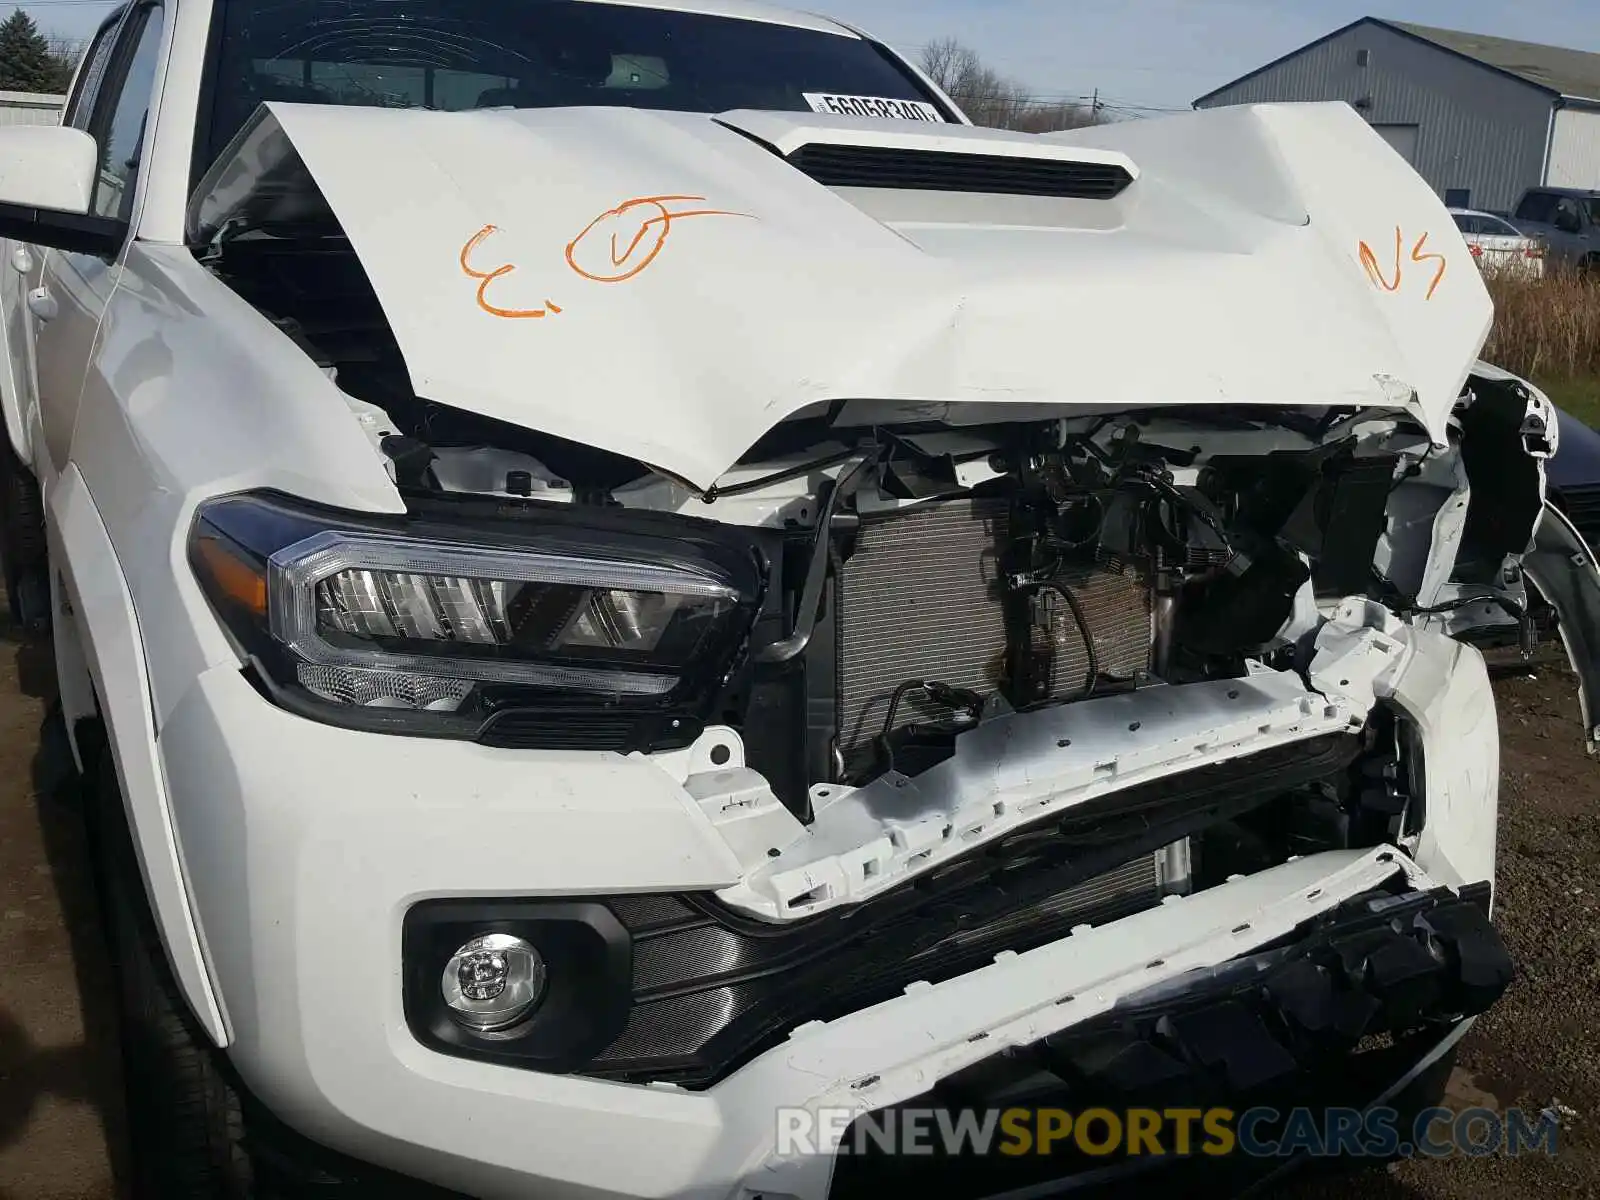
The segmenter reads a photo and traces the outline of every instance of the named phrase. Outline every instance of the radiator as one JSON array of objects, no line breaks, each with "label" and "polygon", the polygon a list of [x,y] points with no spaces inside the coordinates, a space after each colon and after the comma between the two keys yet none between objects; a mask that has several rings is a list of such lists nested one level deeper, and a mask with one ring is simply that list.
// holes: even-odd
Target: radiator
[{"label": "radiator", "polygon": [[[1023,937],[1049,919],[1092,920],[1102,924],[1158,904],[1163,897],[1187,886],[1188,841],[1163,851],[1141,857],[1122,867],[978,929],[958,931],[926,953],[936,955],[957,947],[1000,938]],[[1181,879],[1172,865],[1182,855]]]},{"label": "radiator", "polygon": [[[954,501],[862,517],[856,552],[840,570],[837,589],[837,723],[840,752],[847,762],[856,760],[883,731],[893,692],[907,680],[935,681],[989,695],[998,689],[1006,669],[1006,624],[998,583],[1000,554],[1005,542],[1010,504],[1002,499]],[[1060,578],[1080,602],[1093,637],[1102,674],[1129,677],[1151,666],[1151,603],[1148,585],[1134,572],[1111,564],[1067,569]],[[1044,621],[1035,638],[1050,640],[1055,651],[1048,696],[1066,699],[1080,694],[1088,679],[1089,658],[1082,633],[1069,605],[1046,591],[1039,598]],[[950,715],[915,692],[903,698],[894,723],[897,728]]]}]

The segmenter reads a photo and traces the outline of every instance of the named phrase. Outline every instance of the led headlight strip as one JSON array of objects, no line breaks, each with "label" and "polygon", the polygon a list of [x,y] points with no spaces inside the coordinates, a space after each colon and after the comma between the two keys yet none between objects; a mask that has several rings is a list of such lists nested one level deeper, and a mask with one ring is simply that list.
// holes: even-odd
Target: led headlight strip
[{"label": "led headlight strip", "polygon": [[[269,623],[272,635],[303,661],[321,666],[346,666],[415,673],[440,673],[444,656],[379,648],[384,642],[435,643],[448,650],[448,673],[454,678],[650,696],[665,695],[676,686],[678,675],[474,657],[476,653],[514,645],[518,632],[513,605],[528,584],[569,588],[574,594],[553,638],[567,636],[575,625],[617,629],[598,615],[629,596],[665,599],[673,615],[698,611],[716,617],[735,606],[740,594],[727,584],[683,568],[544,553],[433,545],[402,538],[328,531],[272,554],[268,568]],[[616,632],[612,646],[591,647],[640,654],[623,629]],[[336,643],[327,635],[345,635]]]},{"label": "led headlight strip", "polygon": [[571,705],[651,707],[711,702],[748,638],[765,583],[760,554],[703,523],[644,522],[642,531],[632,516],[549,507],[458,521],[336,513],[272,494],[244,494],[203,504],[190,536],[189,557],[197,578],[222,621],[269,681],[329,706],[452,715]]}]

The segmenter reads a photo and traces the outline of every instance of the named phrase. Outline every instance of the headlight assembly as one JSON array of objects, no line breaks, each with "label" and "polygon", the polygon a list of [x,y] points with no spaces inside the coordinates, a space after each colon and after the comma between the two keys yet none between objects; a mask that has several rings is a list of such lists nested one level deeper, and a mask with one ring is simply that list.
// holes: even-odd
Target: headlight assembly
[{"label": "headlight assembly", "polygon": [[702,714],[741,657],[760,603],[763,577],[754,547],[728,544],[685,525],[677,537],[582,525],[582,510],[521,513],[517,518],[475,521],[470,531],[434,520],[373,518],[323,512],[276,497],[248,494],[203,505],[190,538],[190,560],[202,587],[226,625],[272,685],[320,705],[368,714],[359,724],[415,725],[401,716],[433,715],[433,732],[463,732],[507,709]]}]

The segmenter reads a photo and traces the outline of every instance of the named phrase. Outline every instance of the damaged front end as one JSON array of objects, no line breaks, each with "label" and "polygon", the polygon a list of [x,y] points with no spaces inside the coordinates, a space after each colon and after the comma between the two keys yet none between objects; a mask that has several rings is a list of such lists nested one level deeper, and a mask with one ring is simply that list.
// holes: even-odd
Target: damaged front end
[{"label": "damaged front end", "polygon": [[[330,723],[508,747],[630,756],[669,775],[725,846],[739,879],[714,893],[601,897],[630,952],[629,988],[574,1040],[461,1030],[420,978],[407,992],[413,1031],[436,1050],[525,1068],[698,1089],[715,1087],[810,1023],[835,1019],[1135,914],[1149,915],[1290,862],[1365,851],[1416,864],[1487,912],[1492,878],[1497,760],[1493,704],[1481,655],[1447,633],[1472,608],[1519,628],[1528,611],[1516,556],[1538,515],[1486,487],[1494,508],[1480,513],[1473,478],[1503,480],[1516,464],[1464,455],[1461,431],[1509,420],[1510,392],[1466,396],[1444,450],[1398,413],[1181,409],[952,427],[835,417],[781,427],[711,494],[648,472],[599,491],[575,459],[552,466],[512,447],[462,451],[568,486],[565,502],[456,491],[431,463],[406,482],[407,461],[452,462],[413,428],[381,436],[412,510],[407,517],[333,520],[280,497],[238,496],[203,507],[191,556],[248,646],[259,685],[286,705]],[[1380,919],[1384,937],[1313,935],[1327,923],[1314,902],[1291,926],[1323,949],[1288,958],[1316,975],[1342,1037],[1448,1023],[1486,1008],[1510,976],[1487,924],[1471,924],[1471,954]],[[274,597],[258,621],[229,603],[228,565],[262,572]],[[1425,959],[1438,977],[1395,1011],[1360,1000],[1360,989],[1410,988]],[[1540,460],[1515,443],[1536,487]]]},{"label": "damaged front end", "polygon": [[[342,136],[336,122],[289,142],[265,120],[243,136],[258,176],[242,197],[213,195],[200,258],[321,365],[405,501],[404,517],[355,517],[256,493],[202,505],[190,558],[263,693],[316,720],[374,731],[578,755],[660,771],[726,856],[721,885],[686,894],[639,886],[587,899],[607,931],[609,995],[559,1040],[537,1022],[484,1034],[452,1022],[426,969],[406,981],[407,1021],[430,1049],[512,1068],[698,1091],[750,1087],[782,1046],[837,1100],[865,1112],[926,1097],[978,1106],[1060,1092],[1072,1103],[1234,1103],[1257,1094],[1371,1103],[1446,1045],[1508,985],[1511,967],[1488,920],[1494,873],[1499,734],[1480,644],[1532,645],[1542,596],[1599,594],[1600,577],[1558,537],[1539,536],[1554,410],[1522,382],[1480,366],[1454,394],[1440,384],[1482,330],[1453,330],[1422,309],[1370,320],[1361,270],[1321,246],[1342,327],[1340,379],[1319,392],[1302,363],[1265,363],[1223,346],[1230,376],[1175,354],[1146,373],[1040,355],[1006,361],[1000,321],[971,319],[987,376],[927,340],[952,311],[930,303],[871,364],[922,351],[948,368],[952,400],[918,400],[935,372],[805,378],[762,408],[714,396],[713,353],[641,344],[630,396],[585,414],[553,371],[586,369],[577,352],[488,361],[482,377],[525,369],[514,390],[450,392],[439,343],[418,347],[424,312],[393,281],[398,256],[352,250],[395,229],[357,225],[361,197],[306,173]],[[1174,196],[1154,155],[1111,217],[1068,197],[1061,221],[1127,238]],[[1264,249],[1319,236],[1292,196],[1274,192],[1273,212],[1247,212]],[[875,1018],[929,990],[915,1047],[859,1040]],[[1239,403],[1106,403],[1190,376]],[[431,964],[451,937],[418,917],[406,926],[406,962]],[[782,171],[748,113],[723,152]],[[1038,969],[1036,1004],[998,1011],[1020,974]],[[1431,384],[1425,396],[1385,372],[1415,354]],[[767,430],[730,468],[727,444],[755,415]],[[955,222],[925,211],[903,236],[936,242]],[[791,1164],[767,1163],[760,1192],[784,1196]],[[828,245],[868,238],[853,207]],[[839,1186],[878,1187],[876,1168],[851,1166]],[[1019,302],[986,278],[990,318]],[[1307,194],[1333,186],[1301,162]],[[1567,633],[1586,654],[1591,621]],[[871,238],[897,227],[874,209]],[[896,237],[871,253],[910,254]]]}]

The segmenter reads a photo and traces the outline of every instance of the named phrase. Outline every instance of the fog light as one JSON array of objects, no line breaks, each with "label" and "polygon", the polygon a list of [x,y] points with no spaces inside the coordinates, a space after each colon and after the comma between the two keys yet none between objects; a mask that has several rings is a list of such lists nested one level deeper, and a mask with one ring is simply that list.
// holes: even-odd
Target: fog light
[{"label": "fog light", "polygon": [[519,1022],[536,1006],[544,991],[547,973],[543,957],[525,940],[506,934],[486,934],[473,939],[458,949],[445,967],[441,981],[442,996],[455,1019],[472,1030],[487,1032],[505,1029]]}]

